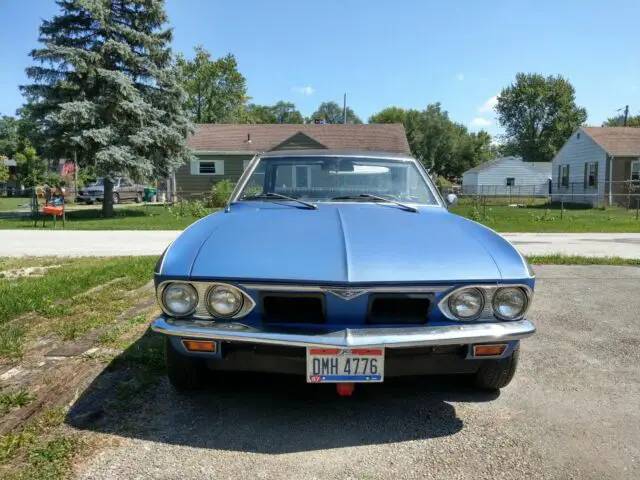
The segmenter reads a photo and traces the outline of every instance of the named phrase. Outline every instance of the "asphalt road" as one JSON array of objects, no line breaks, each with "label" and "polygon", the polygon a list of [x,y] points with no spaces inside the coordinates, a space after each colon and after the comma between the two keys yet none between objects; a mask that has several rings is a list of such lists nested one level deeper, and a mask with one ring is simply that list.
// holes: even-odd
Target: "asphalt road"
[{"label": "asphalt road", "polygon": [[[180,232],[176,231],[65,231],[37,230],[0,230],[0,256],[44,256],[51,255],[76,256],[156,255],[161,254],[168,244],[173,241]],[[538,233],[507,233],[503,236],[510,241],[525,255],[539,255],[558,254],[602,257],[615,256],[640,259],[640,233],[615,234],[611,233],[548,234]]]},{"label": "asphalt road", "polygon": [[[358,389],[353,398],[339,398],[331,387],[307,385],[298,381],[261,376],[242,377],[240,385],[217,385],[210,391],[187,397],[177,396],[164,381],[136,407],[126,412],[109,414],[84,430],[103,433],[106,447],[78,466],[77,479],[137,478],[170,479],[218,478],[223,479],[410,479],[414,478],[479,479],[507,478],[528,479],[640,479],[640,267],[537,266],[538,283],[531,315],[539,332],[522,344],[521,361],[515,380],[498,395],[479,394],[455,379],[418,377]],[[106,392],[113,388],[107,375],[98,383]]]}]

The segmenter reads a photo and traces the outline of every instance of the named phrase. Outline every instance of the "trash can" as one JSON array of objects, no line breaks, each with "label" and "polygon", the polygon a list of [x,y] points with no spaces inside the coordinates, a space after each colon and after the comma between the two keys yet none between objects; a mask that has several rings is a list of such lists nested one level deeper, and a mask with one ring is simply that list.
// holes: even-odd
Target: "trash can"
[{"label": "trash can", "polygon": [[144,201],[147,202],[151,202],[153,197],[156,193],[157,192],[156,188],[149,187],[145,187],[144,190]]}]

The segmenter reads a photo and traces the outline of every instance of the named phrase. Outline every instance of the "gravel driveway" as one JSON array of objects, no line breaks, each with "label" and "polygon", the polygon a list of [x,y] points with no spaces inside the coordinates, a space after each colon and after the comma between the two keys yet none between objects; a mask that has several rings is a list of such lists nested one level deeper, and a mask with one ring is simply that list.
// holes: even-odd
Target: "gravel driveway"
[{"label": "gravel driveway", "polygon": [[522,344],[521,365],[514,381],[498,395],[479,394],[453,379],[411,378],[358,389],[354,398],[339,398],[331,387],[309,386],[296,379],[243,376],[239,385],[220,386],[219,390],[183,397],[174,394],[165,380],[145,401],[144,406],[119,415],[107,415],[85,430],[104,433],[106,447],[79,467],[78,478],[95,479],[130,478],[179,479],[213,478],[228,479],[383,479],[439,478],[456,479],[513,478],[640,479],[640,267],[537,267],[538,286],[531,316],[540,331]]}]

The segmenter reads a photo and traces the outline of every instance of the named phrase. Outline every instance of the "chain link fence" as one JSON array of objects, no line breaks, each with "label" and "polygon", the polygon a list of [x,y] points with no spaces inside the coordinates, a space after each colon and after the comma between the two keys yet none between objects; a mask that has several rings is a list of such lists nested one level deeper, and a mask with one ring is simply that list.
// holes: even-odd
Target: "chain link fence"
[{"label": "chain link fence", "polygon": [[574,208],[593,208],[620,207],[630,210],[640,208],[640,181],[620,181],[616,182],[600,182],[596,184],[587,185],[583,182],[572,182],[561,185],[542,184],[532,185],[471,185],[444,187],[439,188],[444,196],[452,192],[458,196],[460,204],[529,206],[534,205],[548,205],[550,208],[561,204],[570,205]]}]

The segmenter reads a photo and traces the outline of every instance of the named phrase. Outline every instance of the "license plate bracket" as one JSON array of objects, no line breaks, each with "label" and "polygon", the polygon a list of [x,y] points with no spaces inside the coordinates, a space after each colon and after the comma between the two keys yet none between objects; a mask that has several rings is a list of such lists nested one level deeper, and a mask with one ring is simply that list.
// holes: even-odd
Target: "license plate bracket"
[{"label": "license plate bracket", "polygon": [[306,374],[308,383],[379,383],[384,381],[384,348],[337,348],[307,347],[306,356]]}]

